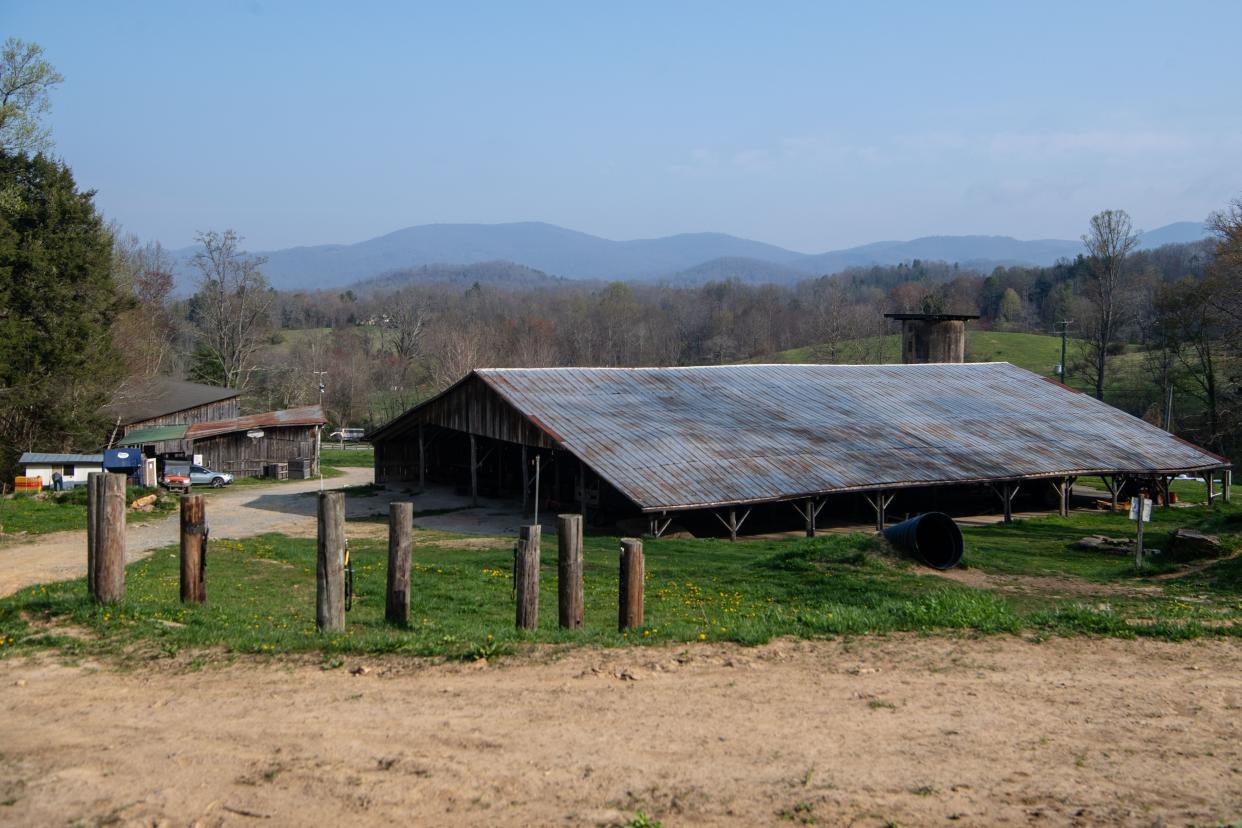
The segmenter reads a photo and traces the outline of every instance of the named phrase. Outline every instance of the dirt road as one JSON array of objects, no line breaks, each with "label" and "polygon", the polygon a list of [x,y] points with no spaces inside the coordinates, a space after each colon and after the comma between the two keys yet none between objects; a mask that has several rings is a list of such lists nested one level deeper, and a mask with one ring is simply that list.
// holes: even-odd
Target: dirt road
[{"label": "dirt road", "polygon": [[193,672],[185,654],[127,673],[56,664],[50,659],[0,661],[6,711],[0,770],[0,823],[13,824],[231,825],[614,825],[644,811],[668,827],[704,825],[1104,825],[1217,824],[1242,818],[1242,642],[1223,640],[1186,643],[1074,639],[1033,643],[1009,637],[951,640],[906,636],[816,643],[782,641],[758,648],[700,645],[518,657],[490,666],[348,659],[342,667],[251,661]]},{"label": "dirt road", "polygon": [[[319,489],[319,480],[264,486],[243,486],[210,493],[207,506],[210,530],[213,538],[241,538],[269,532],[283,532],[293,535],[315,534],[315,499],[304,495]],[[0,546],[0,598],[30,585],[85,576],[86,567],[86,544],[84,531],[50,533],[27,542]],[[147,522],[127,526],[127,562],[141,559],[154,549],[178,542],[179,515],[175,513]],[[347,468],[343,475],[325,480],[325,487],[338,488],[372,482],[374,472],[369,468]]]}]

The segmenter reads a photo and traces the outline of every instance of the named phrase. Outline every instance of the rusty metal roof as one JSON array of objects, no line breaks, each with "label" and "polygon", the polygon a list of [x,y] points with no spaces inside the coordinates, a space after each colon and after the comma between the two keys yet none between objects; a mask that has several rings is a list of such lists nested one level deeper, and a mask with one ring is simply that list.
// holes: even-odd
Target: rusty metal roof
[{"label": "rusty metal roof", "polygon": [[259,429],[295,426],[323,425],[326,421],[321,405],[313,405],[244,416],[232,419],[199,423],[188,426],[185,433],[186,439],[194,440],[221,434]]},{"label": "rusty metal roof", "polygon": [[474,374],[646,512],[767,501],[843,491],[1101,473],[1170,473],[1221,468],[1227,461],[1100,401],[1008,363],[903,365],[746,365],[676,368],[479,369]]}]

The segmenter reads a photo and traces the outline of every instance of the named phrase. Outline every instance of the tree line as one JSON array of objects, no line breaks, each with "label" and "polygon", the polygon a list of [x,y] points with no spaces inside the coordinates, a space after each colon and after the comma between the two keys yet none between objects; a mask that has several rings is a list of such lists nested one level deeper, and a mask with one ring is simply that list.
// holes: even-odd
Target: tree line
[{"label": "tree line", "polygon": [[[331,421],[342,426],[376,426],[478,367],[695,365],[764,360],[789,349],[806,348],[805,359],[824,362],[892,362],[900,359],[882,314],[896,310],[979,314],[979,328],[1048,334],[1067,323],[1075,340],[1068,373],[1098,396],[1226,455],[1238,446],[1242,318],[1242,199],[1210,216],[1211,240],[1144,251],[1125,211],[1106,209],[1089,220],[1082,254],[1047,267],[997,267],[987,274],[947,262],[923,261],[851,269],[790,284],[749,284],[731,278],[696,286],[619,282],[598,283],[536,278],[464,285],[458,272],[438,281],[433,268],[393,274],[343,291],[277,292],[263,278],[263,259],[246,253],[241,235],[230,229],[200,233],[192,296],[173,295],[175,261],[158,243],[145,243],[104,221],[65,163],[49,157],[50,137],[39,122],[48,90],[61,81],[35,47],[10,39],[0,56],[0,473],[10,477],[21,450],[97,450],[107,430],[99,411],[103,403],[133,394],[154,376],[182,377],[238,389],[250,411],[324,401]],[[1117,378],[1123,356],[1128,374]]]}]

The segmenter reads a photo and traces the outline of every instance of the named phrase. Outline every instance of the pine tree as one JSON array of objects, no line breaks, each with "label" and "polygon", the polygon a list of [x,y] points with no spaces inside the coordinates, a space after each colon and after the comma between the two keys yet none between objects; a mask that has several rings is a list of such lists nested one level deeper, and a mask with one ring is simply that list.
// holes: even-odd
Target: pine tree
[{"label": "pine tree", "polygon": [[126,302],[116,289],[111,272],[112,240],[93,204],[93,193],[78,191],[69,167],[42,156],[0,153],[0,476],[10,479],[22,450],[60,451],[98,449],[105,426],[99,412],[121,378],[121,363],[111,340],[111,324]]}]

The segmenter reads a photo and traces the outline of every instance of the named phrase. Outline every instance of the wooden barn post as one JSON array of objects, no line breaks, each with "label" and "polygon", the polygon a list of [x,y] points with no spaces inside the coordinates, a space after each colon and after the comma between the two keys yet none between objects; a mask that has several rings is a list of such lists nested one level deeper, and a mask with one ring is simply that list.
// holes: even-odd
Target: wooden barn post
[{"label": "wooden barn post", "polygon": [[344,545],[345,541],[344,496],[341,491],[328,491],[319,493],[318,509],[317,565],[316,574],[316,620],[318,629],[322,632],[341,632],[345,629],[344,588]]},{"label": "wooden barn post", "polygon": [[390,504],[387,582],[385,619],[390,623],[408,626],[410,615],[410,598],[412,558],[412,526],[414,507],[413,502],[395,502]]},{"label": "wooden barn post", "polygon": [[584,610],[583,573],[583,532],[581,515],[563,514],[558,516],[558,618],[560,628],[577,629],[582,627]]},{"label": "wooden barn post", "polygon": [[620,543],[619,626],[620,631],[642,627],[644,618],[644,583],[645,571],[642,540],[634,538],[621,538]]},{"label": "wooden barn post", "polygon": [[516,628],[532,630],[538,627],[540,546],[541,527],[538,525],[520,526],[516,551],[515,574],[516,612]]},{"label": "wooden barn post", "polygon": [[477,440],[475,434],[469,435],[470,451],[470,467],[472,506],[478,507],[478,471],[477,448]]},{"label": "wooden barn post", "polygon": [[98,603],[115,603],[123,600],[125,589],[125,477],[119,474],[104,473],[98,486],[99,492],[97,504],[97,530],[95,544],[94,588],[93,597]]},{"label": "wooden barn post", "polygon": [[204,495],[181,495],[180,504],[180,600],[184,603],[206,604],[207,597],[205,580],[208,531]]},{"label": "wooden barn post", "polygon": [[418,429],[418,457],[419,469],[418,476],[420,493],[425,490],[425,469],[426,471],[424,432],[423,424],[419,422]]}]

